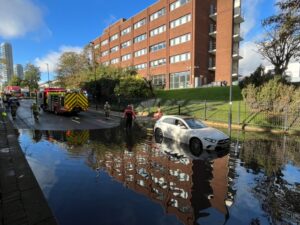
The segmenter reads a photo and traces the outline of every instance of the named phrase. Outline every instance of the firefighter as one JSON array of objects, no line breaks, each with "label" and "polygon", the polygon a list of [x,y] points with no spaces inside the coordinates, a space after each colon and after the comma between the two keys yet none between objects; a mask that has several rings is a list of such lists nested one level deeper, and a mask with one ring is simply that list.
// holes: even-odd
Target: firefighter
[{"label": "firefighter", "polygon": [[16,103],[15,102],[11,102],[10,106],[11,114],[11,115],[14,120],[16,117],[17,109],[18,107]]},{"label": "firefighter", "polygon": [[38,107],[36,103],[33,103],[31,107],[32,112],[34,116],[34,119],[37,120],[38,120],[39,111]]},{"label": "firefighter", "polygon": [[131,129],[133,121],[136,117],[136,116],[131,105],[128,105],[124,112],[124,117],[126,121],[126,129]]},{"label": "firefighter", "polygon": [[110,112],[111,107],[109,103],[108,104],[107,100],[104,106],[105,115],[106,119],[109,118]]}]

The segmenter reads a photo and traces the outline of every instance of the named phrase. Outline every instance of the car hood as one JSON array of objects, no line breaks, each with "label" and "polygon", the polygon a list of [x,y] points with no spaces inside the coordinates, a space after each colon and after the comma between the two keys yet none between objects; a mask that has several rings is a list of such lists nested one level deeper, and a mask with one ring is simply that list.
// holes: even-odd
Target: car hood
[{"label": "car hood", "polygon": [[219,140],[230,138],[227,135],[220,131],[214,128],[208,127],[206,128],[196,129],[192,130],[192,134],[201,138],[203,138],[205,137],[214,139]]}]

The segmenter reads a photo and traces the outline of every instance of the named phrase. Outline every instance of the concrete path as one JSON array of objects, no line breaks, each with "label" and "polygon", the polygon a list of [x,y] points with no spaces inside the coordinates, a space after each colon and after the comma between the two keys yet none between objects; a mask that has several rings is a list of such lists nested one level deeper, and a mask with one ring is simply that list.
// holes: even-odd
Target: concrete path
[{"label": "concrete path", "polygon": [[56,225],[57,223],[38,184],[20,147],[18,141],[18,135],[17,130],[14,129],[10,121],[2,116],[3,109],[0,109],[0,225]]}]

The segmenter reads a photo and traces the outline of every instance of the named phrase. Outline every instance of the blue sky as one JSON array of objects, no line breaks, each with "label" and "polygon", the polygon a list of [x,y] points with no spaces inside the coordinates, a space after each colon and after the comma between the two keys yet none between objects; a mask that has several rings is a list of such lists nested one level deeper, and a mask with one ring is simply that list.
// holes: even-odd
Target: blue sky
[{"label": "blue sky", "polygon": [[[113,22],[123,17],[128,18],[132,16],[156,1],[156,0],[67,0],[61,1],[57,0],[0,0],[0,42],[8,41],[13,45],[14,63],[25,64],[30,62],[40,67],[42,72],[42,80],[47,80],[46,67],[46,63],[49,63],[50,77],[54,76],[55,65],[60,55],[65,51],[80,51],[82,47],[101,34],[103,29]],[[261,19],[273,13],[275,9],[274,4],[275,0],[242,0],[245,21],[242,25],[244,40],[242,44],[241,53],[244,57],[240,65],[240,73],[245,74],[254,69],[260,64],[261,60],[255,51],[254,41],[262,35],[260,23]]]}]

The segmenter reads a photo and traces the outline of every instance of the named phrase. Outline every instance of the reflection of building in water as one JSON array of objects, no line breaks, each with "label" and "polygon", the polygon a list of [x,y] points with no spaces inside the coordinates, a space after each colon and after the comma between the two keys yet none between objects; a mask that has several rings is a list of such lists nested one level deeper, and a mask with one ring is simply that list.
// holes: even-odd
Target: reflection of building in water
[{"label": "reflection of building in water", "polygon": [[217,159],[214,161],[192,160],[186,157],[176,157],[171,154],[166,154],[159,149],[145,144],[144,146],[138,146],[137,150],[133,152],[115,152],[111,151],[102,156],[96,156],[101,168],[106,170],[112,177],[121,182],[129,188],[148,197],[163,206],[167,213],[175,214],[184,224],[195,224],[198,218],[202,216],[208,216],[200,211],[212,206],[223,215],[225,220],[226,212],[225,199],[227,195],[227,178],[228,170],[227,168],[228,156]]}]

